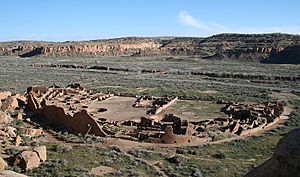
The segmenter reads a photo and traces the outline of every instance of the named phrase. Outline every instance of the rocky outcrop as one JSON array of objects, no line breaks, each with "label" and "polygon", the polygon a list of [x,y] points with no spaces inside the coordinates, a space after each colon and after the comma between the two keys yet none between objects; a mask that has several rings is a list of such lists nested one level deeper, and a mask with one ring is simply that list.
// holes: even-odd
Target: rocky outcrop
[{"label": "rocky outcrop", "polygon": [[267,58],[271,55],[275,54],[283,50],[287,47],[294,45],[300,45],[300,36],[296,35],[280,34],[253,34],[249,35],[243,34],[221,34],[205,38],[183,37],[168,37],[146,38],[138,38],[134,37],[103,40],[63,42],[36,42],[32,41],[24,42],[8,42],[0,43],[0,55],[4,55],[26,57],[40,56],[45,57],[69,57],[88,57],[111,56],[174,56],[187,55],[185,56],[195,55],[205,59],[219,59],[250,60],[260,61]]},{"label": "rocky outcrop", "polygon": [[43,134],[43,130],[39,128],[40,129],[28,128],[24,127],[20,127],[19,130],[23,135],[26,135],[30,137],[39,136]]},{"label": "rocky outcrop", "polygon": [[38,167],[40,164],[40,159],[37,154],[36,152],[30,151],[23,151],[22,153],[18,155],[15,161],[15,166],[19,166],[23,169],[27,170]]},{"label": "rocky outcrop", "polygon": [[0,177],[27,177],[27,176],[10,170],[2,170],[4,171],[0,171]]},{"label": "rocky outcrop", "polygon": [[[41,162],[45,161],[47,157],[46,152],[46,146],[33,147],[33,148],[28,147],[30,141],[34,140],[36,142],[33,136],[40,135],[43,131],[42,129],[38,129],[23,127],[26,126],[32,127],[32,124],[23,124],[22,120],[23,120],[24,106],[27,101],[25,97],[19,94],[13,94],[10,92],[0,92],[0,141],[1,145],[0,150],[1,154],[0,159],[0,176],[8,177],[13,176],[26,176],[4,169],[9,169],[12,167],[11,165],[20,167],[25,170],[28,170],[39,166]],[[16,156],[13,154],[8,153],[7,149],[13,149],[19,151]],[[26,139],[20,138],[26,135],[32,136]],[[31,120],[26,119],[27,122]],[[23,145],[27,145],[26,147]],[[13,161],[11,160],[16,159]]]},{"label": "rocky outcrop", "polygon": [[269,56],[269,57],[262,61],[264,63],[282,64],[300,64],[300,45],[294,45],[296,46],[291,46],[287,47],[283,50],[279,52],[276,52]]},{"label": "rocky outcrop", "polygon": [[38,156],[42,162],[46,161],[47,157],[46,150],[46,146],[37,146],[39,147],[34,147],[33,150],[34,153],[35,151],[38,155]]},{"label": "rocky outcrop", "polygon": [[249,172],[244,176],[247,177],[283,177],[281,176],[290,177],[299,176],[300,172],[299,163],[300,165],[300,143],[299,139],[300,133],[300,128],[298,128],[293,130],[289,133],[283,138],[279,141],[273,156],[265,162],[259,166]]},{"label": "rocky outcrop", "polygon": [[1,156],[0,159],[0,170],[6,170],[4,169],[8,167],[8,163],[7,165],[6,160],[5,162]]},{"label": "rocky outcrop", "polygon": [[20,112],[19,108],[19,104],[24,104],[24,97],[19,95],[20,94],[12,95],[11,92],[0,92],[0,124],[7,124],[11,123],[13,119],[12,117],[19,118],[17,119],[22,119],[23,116],[22,115]]}]

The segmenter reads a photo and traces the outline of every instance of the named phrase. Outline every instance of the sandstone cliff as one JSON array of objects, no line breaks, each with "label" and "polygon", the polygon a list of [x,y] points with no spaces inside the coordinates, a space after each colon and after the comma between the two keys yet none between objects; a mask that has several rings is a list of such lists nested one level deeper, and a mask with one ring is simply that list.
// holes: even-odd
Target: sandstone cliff
[{"label": "sandstone cliff", "polygon": [[296,46],[291,46],[287,47],[283,50],[279,52],[274,53],[264,60],[262,61],[265,63],[285,64],[300,64],[300,45],[294,45]]},{"label": "sandstone cliff", "polygon": [[228,59],[252,61],[261,61],[268,58],[272,55],[276,54],[282,51],[286,48],[296,45],[300,45],[300,36],[296,35],[282,34],[221,34],[205,38],[181,37],[165,37],[143,38],[132,37],[128,38],[121,38],[105,40],[79,41],[55,42],[22,41],[10,42],[4,42],[0,43],[0,55],[4,55],[26,57],[38,56],[43,57],[59,57],[63,56],[78,57],[120,56],[173,56],[182,55],[189,56],[193,55],[205,59]]}]

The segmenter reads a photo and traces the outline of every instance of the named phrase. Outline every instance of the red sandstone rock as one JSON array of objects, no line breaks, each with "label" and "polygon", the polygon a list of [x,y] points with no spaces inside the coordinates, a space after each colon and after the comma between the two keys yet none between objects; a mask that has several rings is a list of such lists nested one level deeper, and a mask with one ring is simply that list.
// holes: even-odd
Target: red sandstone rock
[{"label": "red sandstone rock", "polygon": [[38,167],[40,164],[40,159],[37,153],[32,151],[24,151],[18,155],[15,160],[14,165],[15,166],[19,166],[24,169],[27,170]]},{"label": "red sandstone rock", "polygon": [[10,170],[2,170],[4,171],[0,171],[0,177],[27,177],[27,176]]},{"label": "red sandstone rock", "polygon": [[172,126],[167,126],[165,130],[165,134],[163,135],[161,139],[162,143],[171,144],[175,143],[174,142],[174,135]]},{"label": "red sandstone rock", "polygon": [[46,153],[46,147],[44,146],[40,146],[38,147],[34,147],[32,151],[26,150],[28,151],[24,151],[17,156],[14,163],[14,166],[18,166],[26,170],[27,170],[38,167],[42,161],[43,162],[46,161],[47,156]]},{"label": "red sandstone rock", "polygon": [[39,136],[43,134],[43,130],[41,129],[37,129],[22,127],[20,127],[20,131],[21,133],[32,137],[35,136]]},{"label": "red sandstone rock", "polygon": [[4,161],[2,157],[0,157],[0,170],[6,170],[4,169],[8,167],[8,164]]},{"label": "red sandstone rock", "polygon": [[33,151],[37,153],[41,161],[44,161],[42,162],[46,161],[47,157],[46,150],[46,146],[38,146],[40,147],[35,147],[34,146]]},{"label": "red sandstone rock", "polygon": [[23,117],[22,113],[18,112],[16,118],[18,120],[22,120],[23,118]]},{"label": "red sandstone rock", "polygon": [[22,143],[23,140],[22,139],[19,135],[17,135],[15,141],[15,145],[18,146]]},{"label": "red sandstone rock", "polygon": [[0,124],[8,124],[13,120],[10,115],[6,112],[4,112],[0,110]]},{"label": "red sandstone rock", "polygon": [[8,92],[0,92],[0,100],[4,100],[5,99],[9,96],[11,96],[11,92],[7,91]]}]

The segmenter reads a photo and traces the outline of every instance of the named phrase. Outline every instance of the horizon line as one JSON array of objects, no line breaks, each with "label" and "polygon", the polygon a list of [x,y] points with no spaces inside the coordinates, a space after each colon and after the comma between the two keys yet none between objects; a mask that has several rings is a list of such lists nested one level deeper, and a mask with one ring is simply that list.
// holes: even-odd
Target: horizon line
[{"label": "horizon line", "polygon": [[227,35],[225,34],[233,35],[237,34],[238,35],[273,35],[277,34],[286,35],[290,35],[299,36],[300,34],[291,33],[279,32],[275,32],[255,33],[250,33],[226,32],[224,33],[217,33],[212,35],[204,36],[200,36],[176,35],[169,35],[171,36],[164,35],[160,35],[154,36],[156,35],[150,36],[146,35],[142,36],[135,35],[131,35],[125,36],[127,35],[116,37],[110,37],[104,38],[106,37],[101,38],[89,39],[67,40],[42,40],[28,39],[24,39],[6,40],[0,40],[0,43],[19,42],[40,42],[57,43],[76,42],[88,42],[95,41],[114,40],[118,39],[135,38],[207,38],[220,35]]}]

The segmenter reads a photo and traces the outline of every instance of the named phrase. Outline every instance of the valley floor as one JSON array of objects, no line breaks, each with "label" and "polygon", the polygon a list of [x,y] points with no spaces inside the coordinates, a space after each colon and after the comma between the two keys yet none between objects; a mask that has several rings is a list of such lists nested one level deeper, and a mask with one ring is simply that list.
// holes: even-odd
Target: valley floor
[{"label": "valley floor", "polygon": [[[219,100],[253,102],[279,100],[284,100],[292,113],[288,115],[289,119],[277,127],[262,134],[220,143],[203,145],[178,147],[140,146],[134,147],[134,143],[129,145],[121,141],[114,143],[90,136],[86,137],[73,135],[62,132],[48,132],[40,143],[47,145],[48,155],[48,160],[38,168],[25,172],[31,176],[80,176],[89,175],[92,169],[101,166],[113,168],[113,172],[105,176],[222,176],[241,176],[254,167],[262,163],[271,156],[278,140],[290,130],[300,125],[300,80],[296,79],[300,77],[300,65],[275,65],[230,61],[211,61],[188,57],[181,57],[165,58],[161,57],[151,58],[61,58],[57,59],[41,58],[24,58],[0,57],[0,90],[9,90],[15,92],[25,92],[28,86],[37,85],[44,85],[48,86],[54,84],[61,86],[77,82],[88,88],[96,91],[111,92],[122,95],[134,95],[175,96],[187,100],[197,100],[207,107],[203,110],[195,108],[194,101],[186,101],[190,109],[197,113],[200,119],[206,115],[215,116],[211,111],[219,108],[207,106],[207,101],[214,102]],[[183,108],[181,102],[177,102],[172,109],[179,111]],[[104,144],[106,146],[97,146],[97,143]]]}]

